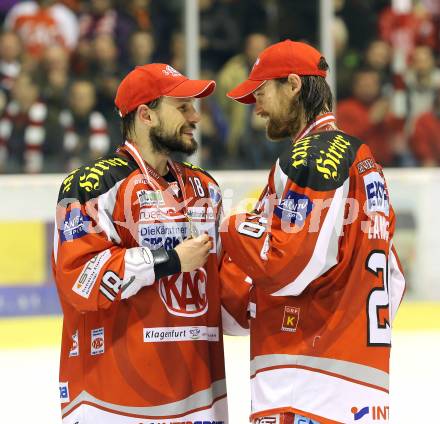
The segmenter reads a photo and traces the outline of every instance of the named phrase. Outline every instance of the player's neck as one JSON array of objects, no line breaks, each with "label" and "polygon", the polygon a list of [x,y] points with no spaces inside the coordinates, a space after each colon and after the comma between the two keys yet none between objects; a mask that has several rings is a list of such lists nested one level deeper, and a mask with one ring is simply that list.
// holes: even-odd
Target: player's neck
[{"label": "player's neck", "polygon": [[166,153],[158,152],[154,150],[150,142],[146,143],[140,143],[135,140],[134,141],[143,159],[153,168],[157,171],[159,175],[163,176],[167,174],[168,170],[167,162],[169,157]]}]

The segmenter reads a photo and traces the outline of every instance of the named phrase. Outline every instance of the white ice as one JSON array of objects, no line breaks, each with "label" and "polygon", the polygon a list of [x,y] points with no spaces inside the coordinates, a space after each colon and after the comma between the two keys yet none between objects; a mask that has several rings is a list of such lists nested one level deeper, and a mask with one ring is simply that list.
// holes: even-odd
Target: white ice
[{"label": "white ice", "polygon": [[[0,350],[0,424],[60,424],[58,388],[58,378],[59,350],[55,348],[24,350]],[[391,424],[434,423],[438,414],[436,408],[439,402],[438,388],[440,380],[440,332],[396,332],[393,336],[393,343],[391,367]],[[247,424],[250,404],[248,376],[249,349],[246,338],[239,337],[235,338],[227,337],[225,341],[230,417],[230,424]]]}]

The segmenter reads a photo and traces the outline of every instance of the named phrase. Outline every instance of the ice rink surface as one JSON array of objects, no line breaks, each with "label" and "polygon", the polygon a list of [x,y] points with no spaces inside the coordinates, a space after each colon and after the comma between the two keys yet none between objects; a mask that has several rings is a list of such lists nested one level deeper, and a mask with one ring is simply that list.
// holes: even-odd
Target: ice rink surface
[{"label": "ice rink surface", "polygon": [[[54,347],[50,348],[0,350],[0,424],[57,424],[61,422],[59,414],[58,377],[59,349]],[[391,363],[391,424],[438,423],[433,416],[439,401],[440,363],[440,331],[400,331],[393,334],[393,345]],[[230,424],[247,424],[250,404],[248,376],[249,362],[248,338],[227,336],[225,341],[230,417]]]}]

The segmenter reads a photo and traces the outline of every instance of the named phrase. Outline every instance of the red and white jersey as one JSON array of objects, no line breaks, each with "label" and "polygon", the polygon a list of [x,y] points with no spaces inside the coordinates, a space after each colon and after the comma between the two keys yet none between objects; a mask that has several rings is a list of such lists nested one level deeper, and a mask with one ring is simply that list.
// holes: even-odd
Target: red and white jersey
[{"label": "red and white jersey", "polygon": [[375,161],[369,147],[353,137],[334,129],[318,129],[295,142],[277,161],[270,171],[267,185],[254,212],[230,216],[221,226],[222,246],[226,252],[221,271],[224,307],[241,327],[246,327],[246,312],[248,300],[250,306],[252,419],[283,412],[294,412],[324,423],[353,423],[363,416],[363,423],[389,421],[389,363],[392,323],[403,295],[405,283],[393,244],[395,217],[382,169]]},{"label": "red and white jersey", "polygon": [[[221,206],[221,195],[217,183],[205,172],[189,164],[169,162],[177,181],[181,181],[183,186],[155,175],[151,167],[148,175],[143,174],[125,149],[71,172],[63,182],[60,189],[53,256],[53,269],[64,315],[60,369],[60,396],[64,424],[85,423],[103,424],[227,422],[226,392],[220,307],[217,246],[218,223]],[[212,235],[214,246],[204,267],[192,272],[180,273],[156,279],[152,252],[162,245],[169,251],[190,234],[191,226]],[[186,206],[181,203],[184,197],[188,202]]]}]

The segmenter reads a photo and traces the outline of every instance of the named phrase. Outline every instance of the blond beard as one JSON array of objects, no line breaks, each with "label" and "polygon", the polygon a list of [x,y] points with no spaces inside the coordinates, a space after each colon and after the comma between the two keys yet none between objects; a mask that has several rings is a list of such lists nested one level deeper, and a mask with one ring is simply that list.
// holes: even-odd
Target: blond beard
[{"label": "blond beard", "polygon": [[289,110],[285,118],[281,118],[270,119],[268,123],[267,130],[267,136],[272,140],[278,140],[288,138],[293,138],[300,131],[302,124],[303,108],[299,101],[299,96],[297,95],[291,102],[289,106]]}]

